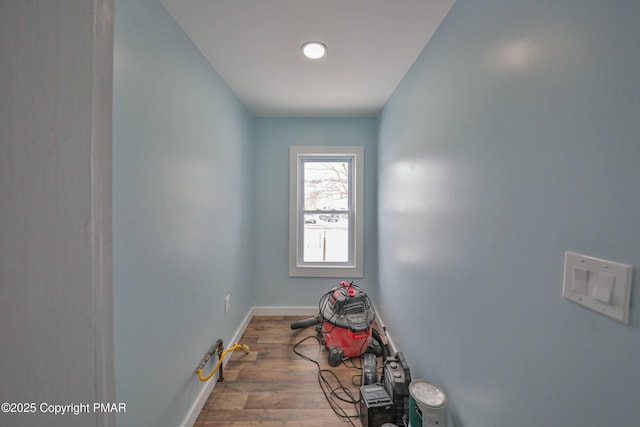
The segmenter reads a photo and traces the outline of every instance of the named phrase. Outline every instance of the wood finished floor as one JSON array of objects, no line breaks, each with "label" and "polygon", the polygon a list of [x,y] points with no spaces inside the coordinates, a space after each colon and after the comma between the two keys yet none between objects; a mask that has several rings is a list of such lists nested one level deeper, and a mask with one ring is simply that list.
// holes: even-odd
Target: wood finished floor
[{"label": "wood finished floor", "polygon": [[[294,345],[305,337],[315,335],[315,329],[311,327],[301,330],[290,330],[290,322],[309,316],[253,316],[240,341],[250,346],[250,352],[234,351],[224,371],[224,381],[217,383],[193,427],[246,426],[277,427],[330,427],[351,425],[334,414],[318,383],[317,366],[292,352]],[[316,339],[310,339],[297,348],[304,354],[319,362],[322,368],[331,369],[338,377],[344,386],[350,389],[357,400],[359,393],[360,370],[349,366],[351,361],[332,368],[328,364],[328,352],[320,347]],[[351,415],[356,415],[355,407],[344,404],[344,409]],[[356,417],[352,423],[357,426],[362,425]],[[354,363],[359,366],[359,358]]]}]

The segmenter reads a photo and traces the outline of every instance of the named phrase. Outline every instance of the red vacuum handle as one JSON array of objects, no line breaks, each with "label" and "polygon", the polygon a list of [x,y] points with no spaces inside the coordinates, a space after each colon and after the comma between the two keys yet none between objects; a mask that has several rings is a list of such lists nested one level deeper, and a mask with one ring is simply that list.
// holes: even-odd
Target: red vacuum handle
[{"label": "red vacuum handle", "polygon": [[341,280],[340,285],[344,287],[348,287],[348,294],[350,297],[354,297],[356,294],[356,292],[352,285],[352,282],[350,283],[346,281],[342,281]]}]

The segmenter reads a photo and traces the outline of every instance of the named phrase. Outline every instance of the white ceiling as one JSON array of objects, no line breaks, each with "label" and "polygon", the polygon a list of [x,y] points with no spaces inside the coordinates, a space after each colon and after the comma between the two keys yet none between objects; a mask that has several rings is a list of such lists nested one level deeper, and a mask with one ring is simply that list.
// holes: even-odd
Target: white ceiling
[{"label": "white ceiling", "polygon": [[[164,6],[252,114],[259,117],[368,117],[377,115],[456,0],[160,0]],[[320,41],[328,46],[328,54],[324,59],[311,61],[301,55],[301,45],[309,40]]]}]

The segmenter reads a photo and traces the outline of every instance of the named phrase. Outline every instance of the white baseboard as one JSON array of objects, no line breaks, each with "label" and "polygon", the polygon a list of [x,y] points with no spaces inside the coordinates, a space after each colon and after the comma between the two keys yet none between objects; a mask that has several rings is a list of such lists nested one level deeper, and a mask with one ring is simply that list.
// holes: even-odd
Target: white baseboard
[{"label": "white baseboard", "polygon": [[[219,376],[219,372],[215,372],[214,376],[206,382],[206,384],[201,390],[182,423],[180,427],[192,427],[195,423],[214,387],[217,384]],[[252,313],[252,309],[250,309],[233,336],[229,342],[232,345],[240,340],[250,321],[253,315]],[[223,362],[223,369],[227,364],[229,359],[227,357]]]},{"label": "white baseboard", "polygon": [[[266,316],[284,316],[305,315],[312,316],[318,314],[318,306],[307,307],[302,306],[300,307],[252,307],[248,312],[233,336],[229,343],[231,344],[239,342],[247,327],[252,317],[257,315]],[[197,419],[200,413],[217,382],[219,375],[217,371],[201,390],[180,427],[192,427]],[[227,365],[228,359],[223,360],[223,368]]]},{"label": "white baseboard", "polygon": [[380,329],[379,332],[381,336],[386,337],[387,344],[389,348],[391,355],[395,355],[397,351],[397,348],[395,344],[386,330],[385,324],[383,320],[380,316],[378,312],[374,307],[375,314],[376,318],[376,322]]},{"label": "white baseboard", "polygon": [[251,310],[252,315],[271,316],[300,316],[304,315],[313,316],[318,314],[319,310],[318,306],[314,306],[306,307],[308,306],[292,307],[279,307],[253,307]]},{"label": "white baseboard", "polygon": [[[238,328],[230,341],[231,344],[239,342],[253,316],[313,316],[318,314],[318,306],[304,307],[254,307],[250,309]],[[201,390],[180,427],[193,427],[200,413],[217,382],[219,374],[217,371]],[[384,323],[377,312],[374,307],[377,322],[379,326],[384,331],[379,331],[386,337],[388,345],[392,354],[396,354],[396,347],[388,334],[384,330]],[[223,360],[223,368],[227,365],[228,359]]]}]

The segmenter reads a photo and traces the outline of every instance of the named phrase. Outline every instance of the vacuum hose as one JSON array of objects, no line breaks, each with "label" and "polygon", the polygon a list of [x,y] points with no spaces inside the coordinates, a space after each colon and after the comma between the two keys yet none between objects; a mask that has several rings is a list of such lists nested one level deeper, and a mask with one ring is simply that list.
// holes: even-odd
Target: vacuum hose
[{"label": "vacuum hose", "polygon": [[319,318],[320,316],[319,315],[314,317],[306,319],[296,321],[292,322],[290,326],[292,330],[298,329],[302,329],[315,325],[319,322]]},{"label": "vacuum hose", "polygon": [[382,353],[383,359],[383,361],[387,361],[386,360],[390,355],[390,351],[388,346],[383,340],[381,336],[378,331],[374,328],[372,328],[372,336],[380,345],[382,349],[383,355]]},{"label": "vacuum hose", "polygon": [[237,343],[225,350],[220,354],[219,359],[216,365],[212,371],[205,377],[203,376],[202,365],[196,370],[196,374],[198,374],[200,381],[205,382],[209,380],[219,368],[223,361],[226,354],[235,350],[240,349],[247,353],[249,352],[249,345]]}]

